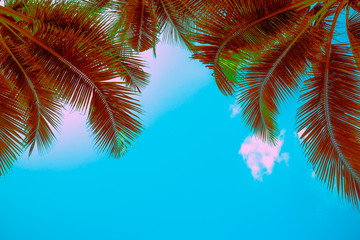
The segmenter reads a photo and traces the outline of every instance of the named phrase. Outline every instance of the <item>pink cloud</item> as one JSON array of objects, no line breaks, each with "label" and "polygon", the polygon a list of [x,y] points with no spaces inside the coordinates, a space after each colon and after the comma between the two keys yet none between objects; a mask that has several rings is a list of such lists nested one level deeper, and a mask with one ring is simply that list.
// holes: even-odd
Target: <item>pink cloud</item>
[{"label": "pink cloud", "polygon": [[229,108],[230,112],[231,110],[231,113],[230,117],[232,118],[236,117],[241,111],[241,107],[240,106],[235,104],[231,104]]},{"label": "pink cloud", "polygon": [[301,140],[307,136],[308,135],[304,135],[304,131],[305,132],[307,128],[303,128],[302,130],[298,132],[294,132],[294,136],[297,137],[300,142],[304,141],[303,140]]},{"label": "pink cloud", "polygon": [[282,146],[284,142],[284,138],[285,130],[282,130],[279,138],[277,146],[273,146],[264,142],[255,136],[248,136],[242,144],[238,154],[241,154],[247,165],[251,170],[252,177],[257,180],[262,181],[262,177],[264,174],[271,175],[276,161],[279,163],[283,161],[287,163],[289,159],[289,153],[280,153]]}]

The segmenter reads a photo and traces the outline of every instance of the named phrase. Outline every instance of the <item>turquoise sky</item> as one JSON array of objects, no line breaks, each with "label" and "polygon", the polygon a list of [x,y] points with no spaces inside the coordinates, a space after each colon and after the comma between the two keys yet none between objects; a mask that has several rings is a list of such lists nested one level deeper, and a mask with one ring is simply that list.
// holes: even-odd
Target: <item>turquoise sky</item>
[{"label": "turquoise sky", "polygon": [[119,160],[110,159],[103,154],[97,154],[92,147],[92,141],[86,130],[84,117],[76,113],[68,113],[58,142],[47,155],[39,157],[36,153],[29,159],[25,156],[20,159],[10,173],[0,179],[0,240],[110,239],[169,240],[278,239],[360,239],[360,212],[339,198],[313,177],[312,170],[305,158],[295,131],[295,118],[297,103],[293,102],[284,107],[279,121],[283,134],[278,148],[271,148],[251,137],[238,112],[233,99],[222,96],[218,90],[210,71],[197,62],[189,60],[189,54],[178,48],[159,45],[157,60],[152,59],[151,53],[144,54],[150,61],[151,83],[144,93],[142,100],[146,113],[144,117],[145,130],[127,156]]}]

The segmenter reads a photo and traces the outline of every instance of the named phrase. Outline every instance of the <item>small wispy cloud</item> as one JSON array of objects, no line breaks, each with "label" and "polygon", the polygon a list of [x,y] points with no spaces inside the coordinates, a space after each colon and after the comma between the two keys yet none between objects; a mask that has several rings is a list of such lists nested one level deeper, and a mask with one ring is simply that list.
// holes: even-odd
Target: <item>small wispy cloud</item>
[{"label": "small wispy cloud", "polygon": [[241,107],[239,105],[235,104],[231,104],[229,108],[230,112],[231,110],[231,114],[230,116],[231,118],[235,118],[241,111]]},{"label": "small wispy cloud", "polygon": [[298,138],[299,141],[302,142],[301,138],[306,136],[303,136],[305,131],[306,131],[306,128],[302,129],[302,130],[298,132],[294,132],[294,135],[297,139]]},{"label": "small wispy cloud", "polygon": [[279,163],[283,161],[287,163],[289,159],[289,153],[280,153],[284,142],[284,138],[285,130],[282,130],[280,134],[278,142],[276,146],[273,146],[261,140],[255,136],[248,136],[242,144],[239,152],[242,156],[247,165],[251,170],[252,177],[257,180],[262,181],[262,177],[264,174],[271,175],[276,161]]}]

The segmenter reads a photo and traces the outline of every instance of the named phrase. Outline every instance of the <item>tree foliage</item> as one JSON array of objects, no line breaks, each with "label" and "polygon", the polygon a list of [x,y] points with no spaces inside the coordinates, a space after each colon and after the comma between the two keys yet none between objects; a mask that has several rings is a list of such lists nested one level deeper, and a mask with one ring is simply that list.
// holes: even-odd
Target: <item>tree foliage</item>
[{"label": "tree foliage", "polygon": [[[297,120],[298,132],[302,132],[301,142],[318,178],[358,207],[360,198],[360,84],[360,1],[354,0],[220,0],[84,0],[72,1],[8,0],[0,10],[0,87],[0,174],[4,174],[16,158],[28,147],[30,154],[36,145],[39,151],[46,151],[55,139],[54,133],[61,125],[61,110],[65,103],[75,110],[85,112],[98,149],[116,157],[123,155],[142,129],[139,119],[140,105],[134,98],[146,86],[149,76],[143,70],[144,63],[137,53],[150,49],[156,54],[156,44],[162,39],[168,42],[178,44],[192,53],[192,58],[196,59],[212,70],[218,88],[224,95],[235,96],[242,107],[244,121],[255,134],[265,141],[276,144],[279,133],[276,121],[281,106],[299,90],[302,105],[298,111]],[[342,17],[345,21],[349,42],[342,44],[334,43],[337,24]]]}]

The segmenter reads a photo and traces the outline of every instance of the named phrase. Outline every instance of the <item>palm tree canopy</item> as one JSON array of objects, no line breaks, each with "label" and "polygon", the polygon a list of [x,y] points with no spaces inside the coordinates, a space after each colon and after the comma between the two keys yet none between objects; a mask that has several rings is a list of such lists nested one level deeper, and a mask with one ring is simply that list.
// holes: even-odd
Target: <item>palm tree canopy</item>
[{"label": "palm tree canopy", "polygon": [[[298,113],[298,132],[304,132],[301,137],[302,144],[319,179],[327,182],[330,189],[335,189],[356,206],[358,206],[360,193],[360,149],[359,140],[360,132],[359,111],[360,107],[359,82],[359,55],[360,27],[357,1],[306,1],[274,0],[268,1],[228,0],[225,5],[219,2],[214,11],[209,11],[195,21],[199,31],[193,33],[193,40],[199,43],[195,48],[196,52],[193,57],[201,61],[214,71],[215,80],[221,91],[226,95],[237,95],[238,103],[242,105],[244,122],[252,129],[254,133],[266,141],[275,144],[279,133],[275,119],[279,113],[279,107],[298,91],[300,86],[304,86],[301,90],[301,106]],[[348,33],[351,45],[333,44],[335,28],[341,13],[346,16]],[[356,14],[350,16],[351,11]]]},{"label": "palm tree canopy", "polygon": [[[4,92],[1,98],[2,117],[0,122],[1,126],[2,151],[0,156],[2,165],[1,175],[9,168],[15,156],[19,155],[28,146],[30,155],[36,144],[40,152],[47,150],[55,139],[54,132],[61,126],[62,108],[65,103],[75,110],[87,113],[89,128],[93,133],[97,147],[100,151],[108,151],[111,156],[118,157],[125,153],[142,128],[137,115],[141,113],[140,106],[135,99],[136,91],[144,88],[147,82],[148,75],[142,70],[144,63],[140,58],[133,55],[131,49],[118,38],[112,38],[111,33],[112,29],[108,16],[90,12],[80,3],[69,1],[58,2],[48,1],[16,1],[7,1],[1,10],[7,13],[0,16],[0,32],[1,76],[3,80]],[[14,133],[8,135],[9,121],[13,123]],[[121,81],[112,81],[116,78],[121,78]],[[5,101],[12,98],[16,101]]]},{"label": "palm tree canopy", "polygon": [[[10,0],[0,10],[0,40],[1,68],[4,92],[0,96],[0,107],[6,114],[0,117],[2,146],[1,155],[1,172],[5,172],[24,147],[30,147],[30,153],[36,144],[40,151],[46,150],[54,140],[54,132],[61,124],[61,107],[66,104],[79,111],[88,112],[88,123],[99,149],[108,152],[113,156],[121,156],[134,138],[140,133],[141,125],[136,116],[142,112],[132,95],[139,93],[146,85],[148,76],[142,69],[144,63],[135,53],[153,48],[155,53],[156,44],[162,39],[180,44],[193,53],[192,57],[213,70],[216,83],[223,95],[236,96],[238,103],[242,106],[245,123],[258,136],[269,143],[276,144],[279,133],[276,121],[281,105],[301,91],[301,106],[297,113],[298,132],[303,132],[300,138],[306,154],[318,177],[358,207],[360,196],[360,161],[359,157],[360,111],[359,81],[360,51],[360,2],[353,0],[222,0],[103,0],[65,1],[61,2]],[[349,44],[333,44],[338,20],[344,16]],[[118,77],[124,80],[120,82],[111,80]]]}]

